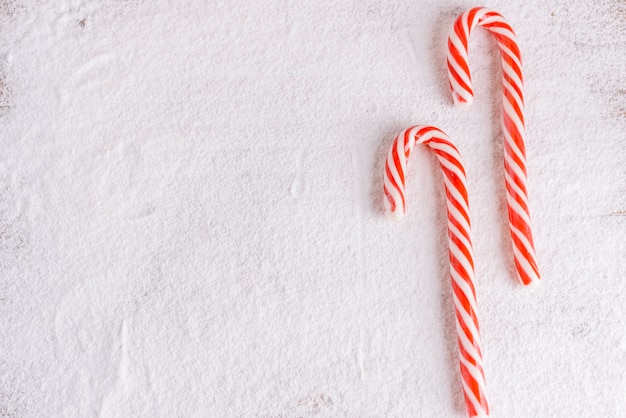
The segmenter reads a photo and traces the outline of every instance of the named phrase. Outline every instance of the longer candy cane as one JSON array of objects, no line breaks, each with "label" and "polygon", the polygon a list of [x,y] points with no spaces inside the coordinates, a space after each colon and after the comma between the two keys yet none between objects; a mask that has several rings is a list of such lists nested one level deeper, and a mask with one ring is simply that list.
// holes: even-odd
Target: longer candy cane
[{"label": "longer candy cane", "polygon": [[519,280],[525,285],[540,283],[540,278],[532,235],[527,193],[527,177],[524,135],[525,135],[523,83],[521,57],[514,31],[504,18],[497,12],[480,7],[475,7],[467,11],[457,18],[448,39],[447,65],[450,85],[454,101],[456,105],[471,104],[473,97],[471,77],[468,62],[468,40],[473,29],[479,25],[487,29],[497,40],[501,55],[503,82],[503,129],[505,141],[505,174],[510,231],[513,243],[514,258]]},{"label": "longer candy cane", "polygon": [[470,223],[465,171],[458,151],[444,132],[432,126],[414,126],[402,132],[396,137],[387,157],[384,180],[385,206],[387,213],[396,219],[401,219],[405,212],[405,177],[407,161],[415,143],[427,144],[436,154],[443,172],[447,199],[449,249],[450,269],[453,294],[460,361],[460,369],[467,413],[469,417],[487,416],[489,412],[485,394],[485,381],[478,323],[476,312],[476,297],[474,281],[474,269],[470,231]]}]

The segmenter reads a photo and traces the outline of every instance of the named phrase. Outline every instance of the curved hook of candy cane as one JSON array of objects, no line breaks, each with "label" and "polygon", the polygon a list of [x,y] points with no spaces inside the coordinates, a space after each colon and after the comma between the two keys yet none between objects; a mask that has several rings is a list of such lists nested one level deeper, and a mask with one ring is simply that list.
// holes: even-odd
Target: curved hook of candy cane
[{"label": "curved hook of candy cane", "polygon": [[505,141],[505,174],[510,232],[513,243],[514,257],[518,278],[523,285],[540,284],[540,278],[532,234],[528,204],[526,162],[524,137],[525,133],[523,83],[521,57],[516,36],[512,28],[502,15],[497,12],[481,7],[476,7],[467,11],[457,18],[448,39],[447,64],[450,85],[455,105],[468,105],[472,103],[473,95],[471,76],[468,61],[468,43],[471,32],[477,25],[486,28],[495,38],[498,44],[501,56],[503,83],[503,130]]},{"label": "curved hook of candy cane", "polygon": [[449,80],[454,102],[458,105],[470,105],[473,100],[473,93],[471,75],[468,62],[468,48],[469,38],[475,26],[481,26],[488,30],[496,39],[500,50],[505,90],[509,87],[523,105],[523,82],[521,56],[519,49],[516,35],[511,26],[500,13],[483,7],[476,7],[468,10],[457,18],[448,39],[447,63]]},{"label": "curved hook of candy cane", "polygon": [[[445,141],[453,148],[448,151],[458,154],[458,150],[451,142],[445,133],[436,127],[423,125],[417,125],[403,131],[396,139],[393,146],[389,151],[385,168],[384,186],[385,200],[385,212],[390,218],[398,221],[403,219],[406,212],[405,191],[405,174],[407,161],[413,148],[416,143],[424,143],[430,146]],[[460,156],[456,160],[458,163],[457,174],[462,180],[463,184],[459,185],[464,194],[461,201],[465,202],[463,210],[464,215],[468,214],[466,189],[463,185],[465,181],[465,169],[460,165]],[[468,223],[467,227],[469,228],[469,219],[466,215],[468,219]],[[436,138],[437,142],[431,142]]]},{"label": "curved hook of candy cane", "polygon": [[476,298],[474,273],[473,252],[470,235],[470,223],[465,171],[458,150],[445,133],[435,127],[419,125],[405,130],[396,137],[386,160],[384,180],[385,208],[388,214],[395,219],[401,219],[405,212],[405,180],[406,164],[415,143],[427,144],[437,156],[443,175],[446,192],[447,205],[450,269],[454,303],[460,362],[460,370],[467,413],[469,417],[488,417],[489,409],[485,393],[485,381],[479,327],[476,311]]}]

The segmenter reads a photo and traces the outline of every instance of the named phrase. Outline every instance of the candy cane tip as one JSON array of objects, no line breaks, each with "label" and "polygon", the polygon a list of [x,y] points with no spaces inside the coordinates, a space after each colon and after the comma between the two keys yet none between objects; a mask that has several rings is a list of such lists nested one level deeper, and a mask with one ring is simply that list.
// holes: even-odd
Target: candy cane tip
[{"label": "candy cane tip", "polygon": [[455,95],[454,100],[455,107],[459,108],[463,108],[468,107],[473,103],[473,98],[474,97],[470,96],[466,98],[462,98],[458,96]]},{"label": "candy cane tip", "polygon": [[479,414],[471,415],[470,418],[486,418],[490,415],[483,413],[477,413]]},{"label": "candy cane tip", "polygon": [[404,218],[404,213],[401,211],[397,210],[395,211],[387,210],[386,213],[387,218],[393,221],[398,222],[402,221]]},{"label": "candy cane tip", "polygon": [[527,283],[523,283],[524,287],[531,289],[535,289],[541,287],[541,285],[542,281],[539,279],[535,279],[537,280],[531,280],[531,281]]}]

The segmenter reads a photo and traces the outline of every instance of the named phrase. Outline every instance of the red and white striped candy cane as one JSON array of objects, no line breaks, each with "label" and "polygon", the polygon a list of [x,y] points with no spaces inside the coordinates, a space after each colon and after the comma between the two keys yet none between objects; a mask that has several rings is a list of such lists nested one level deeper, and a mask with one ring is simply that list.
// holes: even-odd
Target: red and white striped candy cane
[{"label": "red and white striped candy cane", "polygon": [[476,295],[474,281],[474,269],[470,231],[469,209],[465,173],[458,150],[445,133],[435,127],[418,125],[405,130],[397,136],[388,154],[385,168],[384,187],[386,212],[396,219],[401,219],[405,212],[405,177],[407,160],[415,144],[419,143],[428,145],[436,154],[443,172],[447,201],[450,270],[453,294],[460,361],[460,369],[467,413],[469,417],[487,416],[489,411],[485,393],[485,381],[478,323],[476,312]]},{"label": "red and white striped candy cane", "polygon": [[532,235],[527,193],[527,177],[524,136],[525,134],[523,84],[521,57],[514,31],[504,18],[497,12],[481,7],[476,7],[467,11],[457,18],[448,39],[447,63],[449,79],[454,101],[458,105],[471,104],[473,97],[471,77],[468,62],[468,40],[473,29],[479,25],[485,28],[496,38],[501,54],[503,81],[503,129],[505,141],[505,174],[510,231],[513,243],[514,258],[519,280],[525,285],[541,283]]}]

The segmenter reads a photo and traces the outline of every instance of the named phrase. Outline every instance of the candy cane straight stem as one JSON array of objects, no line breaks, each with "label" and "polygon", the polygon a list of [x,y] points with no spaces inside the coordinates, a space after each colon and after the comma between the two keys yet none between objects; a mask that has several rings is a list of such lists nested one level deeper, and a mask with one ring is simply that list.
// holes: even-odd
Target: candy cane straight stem
[{"label": "candy cane straight stem", "polygon": [[384,181],[385,205],[386,212],[395,219],[402,219],[405,213],[405,177],[407,161],[415,143],[427,144],[436,155],[443,173],[447,203],[450,270],[455,310],[456,326],[460,360],[460,370],[467,414],[470,418],[488,416],[489,410],[485,394],[485,381],[478,320],[476,313],[476,295],[474,281],[473,253],[470,235],[470,223],[465,171],[458,151],[444,132],[432,126],[414,126],[400,133],[393,142],[386,161]]},{"label": "candy cane straight stem", "polygon": [[514,31],[504,18],[497,12],[481,7],[477,7],[469,10],[458,17],[448,39],[447,64],[450,85],[455,105],[470,105],[473,99],[471,76],[468,63],[468,40],[473,29],[477,26],[485,27],[495,38],[498,44],[501,56],[503,83],[503,121],[505,169],[505,175],[509,222],[516,268],[519,280],[525,285],[538,284],[540,280],[531,228],[527,191],[527,178],[524,135],[525,134],[523,83],[521,57]]}]

